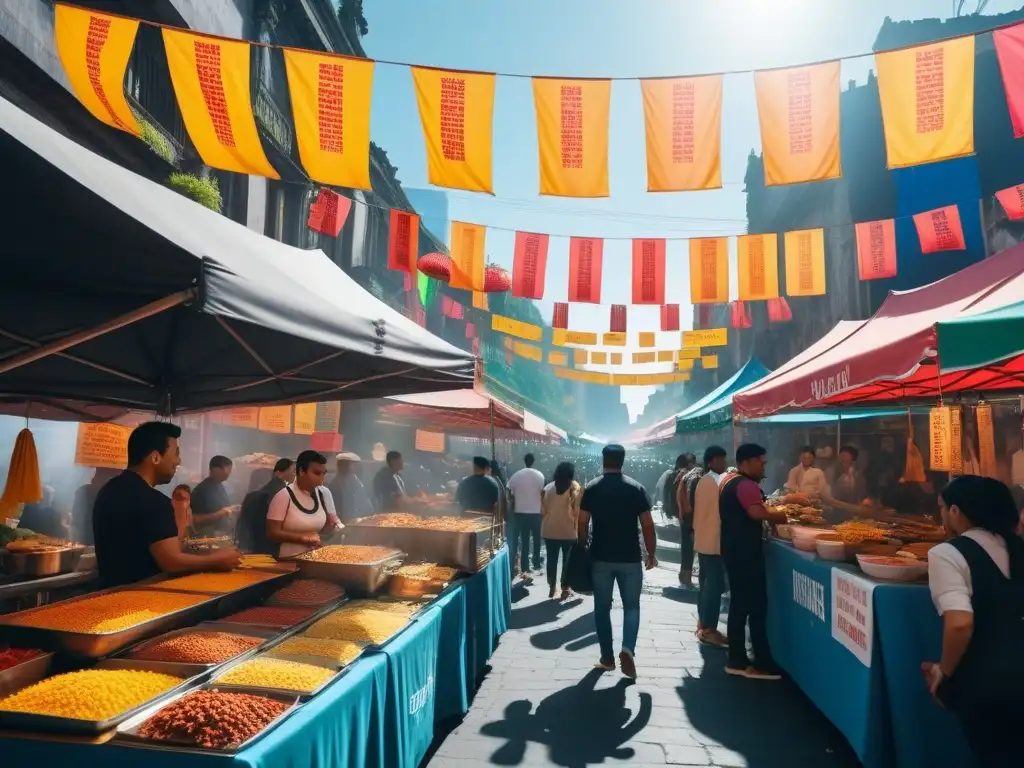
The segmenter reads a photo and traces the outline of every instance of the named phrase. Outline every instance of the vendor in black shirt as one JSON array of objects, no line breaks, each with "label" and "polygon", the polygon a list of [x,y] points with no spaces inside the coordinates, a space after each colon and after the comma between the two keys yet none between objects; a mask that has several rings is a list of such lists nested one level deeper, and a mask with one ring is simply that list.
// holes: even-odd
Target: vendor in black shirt
[{"label": "vendor in black shirt", "polygon": [[178,573],[208,569],[231,569],[239,564],[239,553],[233,547],[204,555],[182,553],[171,499],[154,488],[171,481],[180,462],[180,428],[168,422],[147,422],[136,427],[129,437],[127,449],[129,468],[106,484],[98,494],[94,505],[93,528],[98,569],[104,588],[137,582],[161,573]]},{"label": "vendor in black shirt", "polygon": [[494,515],[498,504],[501,491],[498,481],[487,474],[490,467],[490,461],[484,457],[478,456],[473,458],[473,474],[466,477],[459,483],[454,499],[463,511],[481,512]]},{"label": "vendor in black shirt", "polygon": [[201,536],[216,536],[233,535],[235,527],[231,517],[239,508],[230,504],[230,500],[224,484],[231,475],[233,464],[229,457],[218,455],[210,459],[208,476],[193,488],[191,502],[193,514],[192,521],[195,534]]}]

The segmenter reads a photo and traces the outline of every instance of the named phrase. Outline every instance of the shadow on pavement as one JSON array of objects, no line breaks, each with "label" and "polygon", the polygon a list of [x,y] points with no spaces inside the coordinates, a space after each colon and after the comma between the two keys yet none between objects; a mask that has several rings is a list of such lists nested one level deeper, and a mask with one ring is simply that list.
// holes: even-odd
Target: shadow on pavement
[{"label": "shadow on pavement", "polygon": [[546,745],[551,764],[568,768],[584,768],[589,765],[605,763],[607,759],[628,760],[636,754],[632,748],[623,746],[637,735],[649,722],[652,709],[652,700],[649,694],[641,693],[639,710],[634,717],[626,704],[626,689],[634,683],[623,678],[613,687],[595,690],[595,686],[601,675],[600,670],[591,670],[578,683],[547,696],[535,708],[529,700],[512,701],[504,710],[504,719],[485,724],[480,730],[481,735],[506,740],[491,756],[489,764],[514,766],[522,763],[529,742]]},{"label": "shadow on pavement", "polygon": [[662,596],[675,602],[696,605],[698,600],[698,591],[696,588],[686,589],[682,587],[672,586],[666,586],[661,589]]},{"label": "shadow on pavement", "polygon": [[512,612],[509,622],[509,629],[525,629],[539,626],[557,621],[564,612],[576,607],[582,603],[582,598],[576,597],[565,601],[549,599],[539,603],[519,608]]},{"label": "shadow on pavement", "polygon": [[[566,625],[534,633],[530,638],[531,645],[540,650],[557,650],[564,647],[567,651],[575,651],[597,642],[594,625],[593,613],[588,613],[577,617]],[[590,642],[584,642],[589,634],[593,636]]]}]

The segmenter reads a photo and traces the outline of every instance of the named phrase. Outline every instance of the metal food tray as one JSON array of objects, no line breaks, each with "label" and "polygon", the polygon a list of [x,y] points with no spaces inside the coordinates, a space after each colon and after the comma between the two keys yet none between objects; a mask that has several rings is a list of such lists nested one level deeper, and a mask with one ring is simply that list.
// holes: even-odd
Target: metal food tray
[{"label": "metal food tray", "polygon": [[[20,625],[10,622],[14,617],[27,615],[47,609],[58,603],[43,606],[0,617],[0,640],[16,647],[38,648],[42,650],[63,652],[79,658],[96,659],[110,655],[140,640],[194,623],[210,616],[217,615],[217,598],[208,596],[203,602],[182,608],[122,630],[104,633],[86,633]],[[59,604],[64,605],[109,593],[139,591],[132,589],[112,588],[61,601]]]},{"label": "metal food tray", "polygon": [[340,670],[344,669],[354,664],[371,645],[367,642],[357,642],[361,647],[360,653],[347,662],[343,662],[325,657],[306,654],[305,655],[291,654],[273,655],[274,646],[267,649],[262,653],[269,658],[318,665]]},{"label": "metal food tray", "polygon": [[0,699],[15,691],[37,682],[48,676],[51,668],[54,656],[54,652],[47,652],[26,660],[14,666],[0,672]]},{"label": "metal food tray", "polygon": [[[177,577],[172,575],[148,583],[143,587],[146,589],[208,595],[218,602],[218,611],[223,614],[232,613],[244,607],[249,607],[262,601],[294,576],[295,571],[274,574],[270,577],[235,590],[224,592],[215,592],[174,587],[162,587],[161,583]],[[261,571],[261,573],[270,573],[270,571]]]},{"label": "metal food tray", "polygon": [[[297,696],[303,701],[310,699],[336,680],[346,671],[347,667],[340,667],[330,660],[317,657],[312,657],[301,662],[329,670],[335,674],[311,692],[300,691],[285,689],[244,684],[235,684],[222,682],[218,679],[235,667],[257,658],[254,656],[231,664],[218,671],[216,678],[211,681],[210,686],[226,692],[249,692],[263,695],[288,696]],[[271,660],[289,661],[295,659],[266,656]]]},{"label": "metal food tray", "polygon": [[242,743],[221,749],[205,747],[189,740],[181,739],[160,740],[144,738],[139,733],[141,726],[167,706],[192,693],[202,690],[221,690],[221,687],[207,684],[191,690],[180,692],[157,705],[149,706],[126,720],[118,727],[114,742],[119,745],[164,751],[183,752],[201,754],[233,754],[251,745],[273,729],[282,721],[294,713],[301,704],[301,698],[293,694],[275,694],[258,691],[250,688],[231,692],[249,693],[289,704],[288,708],[258,733]]},{"label": "metal food tray", "polygon": [[415,561],[427,561],[450,566],[469,573],[477,573],[490,558],[493,532],[493,521],[489,518],[477,518],[480,527],[472,531],[445,531],[408,527],[388,527],[365,524],[360,519],[349,522],[343,532],[345,543],[396,547],[407,553],[409,559]]},{"label": "metal food tray", "polygon": [[[196,668],[195,674],[201,674],[205,672],[212,672],[222,665],[232,662],[239,658],[255,654],[265,647],[271,640],[275,640],[280,632],[275,628],[268,628],[264,631],[259,631],[258,627],[246,625],[234,625],[240,628],[231,632],[233,634],[244,635],[261,639],[260,643],[251,648],[225,660],[208,664],[182,664],[184,666]],[[151,638],[142,641],[122,650],[114,658],[107,660],[135,665],[171,663],[130,658],[130,654],[143,648],[147,645],[162,639],[198,631],[207,632],[226,632],[219,627],[206,624],[202,624],[195,626],[176,630]]]},{"label": "metal food tray", "polygon": [[334,563],[297,559],[298,571],[306,577],[328,581],[344,586],[347,592],[354,592],[360,594],[372,594],[385,584],[392,571],[396,569],[406,557],[405,553],[397,548],[389,555],[371,563]]}]

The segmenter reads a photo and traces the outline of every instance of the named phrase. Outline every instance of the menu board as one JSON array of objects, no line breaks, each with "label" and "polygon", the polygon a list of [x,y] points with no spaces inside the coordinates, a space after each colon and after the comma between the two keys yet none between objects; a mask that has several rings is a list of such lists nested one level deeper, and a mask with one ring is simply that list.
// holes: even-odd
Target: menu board
[{"label": "menu board", "polygon": [[110,423],[79,423],[75,453],[75,464],[87,467],[117,469],[125,469],[127,465],[127,442],[132,428]]},{"label": "menu board", "polygon": [[259,430],[278,434],[286,434],[291,433],[291,405],[279,406],[263,407],[259,408],[258,423]]},{"label": "menu board", "polygon": [[306,435],[312,435],[315,431],[316,423],[317,403],[302,403],[294,405],[293,431],[295,434]]},{"label": "menu board", "polygon": [[415,450],[437,453],[445,453],[445,434],[417,429],[415,437]]}]

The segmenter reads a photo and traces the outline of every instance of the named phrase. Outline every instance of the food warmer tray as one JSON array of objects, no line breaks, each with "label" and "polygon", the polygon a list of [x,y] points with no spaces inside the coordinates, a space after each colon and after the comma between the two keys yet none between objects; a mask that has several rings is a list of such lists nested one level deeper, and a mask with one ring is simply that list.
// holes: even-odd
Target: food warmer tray
[{"label": "food warmer tray", "polygon": [[361,518],[347,523],[343,532],[345,544],[392,546],[403,550],[411,561],[426,561],[454,567],[468,573],[477,573],[491,558],[493,524],[490,518],[475,518],[480,527],[472,531],[445,531],[406,527],[387,527],[363,523]]},{"label": "food warmer tray", "polygon": [[53,652],[47,652],[33,657],[0,672],[0,698],[4,698],[11,693],[41,680],[49,675],[54,656]]},{"label": "food warmer tray", "polygon": [[[202,602],[159,616],[126,629],[103,633],[85,633],[11,624],[13,617],[27,615],[55,605],[43,606],[0,617],[0,640],[16,647],[38,648],[42,650],[63,652],[72,656],[89,659],[98,659],[112,654],[143,639],[191,624],[216,615],[217,603],[215,598],[210,597]],[[60,601],[60,604],[67,604],[109,593],[137,591],[114,588]]]},{"label": "food warmer tray", "polygon": [[13,576],[40,578],[74,572],[86,547],[82,545],[69,545],[42,551],[34,550],[12,552],[5,549],[0,549],[0,560],[6,573]]},{"label": "food warmer tray", "polygon": [[357,655],[347,662],[343,662],[325,657],[306,654],[307,655],[291,654],[273,655],[271,652],[273,648],[268,649],[263,653],[269,658],[317,665],[339,670],[345,669],[355,663],[367,650],[373,648],[369,642],[360,642],[361,650]]},{"label": "food warmer tray", "polygon": [[[257,654],[278,638],[280,630],[273,628],[263,628],[246,625],[232,625],[236,627],[231,634],[247,635],[261,639],[259,644],[231,658],[209,664],[199,664],[177,663],[185,670],[196,676],[206,673],[215,674],[221,666]],[[119,652],[116,656],[100,663],[105,666],[111,664],[121,665],[121,668],[150,668],[154,671],[162,671],[158,666],[172,662],[153,661],[129,658],[131,653],[153,642],[166,638],[197,631],[224,632],[220,626],[204,624],[172,631],[137,643]]]},{"label": "food warmer tray", "polygon": [[298,709],[301,704],[300,697],[294,694],[276,694],[263,692],[256,689],[238,689],[230,692],[249,693],[276,700],[289,705],[287,709],[271,722],[261,731],[242,743],[221,749],[205,747],[184,739],[164,740],[147,739],[139,735],[140,728],[146,721],[157,714],[165,707],[191,693],[201,690],[221,690],[220,686],[207,684],[191,690],[179,692],[156,705],[148,706],[123,722],[118,728],[113,742],[119,745],[164,751],[183,752],[208,755],[212,754],[225,755],[233,754],[255,743]]},{"label": "food warmer tray", "polygon": [[[178,577],[173,575],[168,575],[146,583],[143,588],[157,590],[207,595],[217,601],[217,611],[223,614],[234,613],[241,609],[262,602],[272,593],[283,586],[294,577],[295,571],[273,574],[268,578],[229,592],[215,592],[174,587],[161,587],[162,582]],[[268,570],[261,573],[270,573]]]},{"label": "food warmer tray", "polygon": [[398,568],[407,555],[395,548],[392,553],[376,561],[368,563],[334,563],[297,559],[298,571],[303,577],[318,579],[342,585],[347,592],[359,594],[372,594],[385,584],[393,571]]},{"label": "food warmer tray", "polygon": [[[225,667],[217,672],[217,677],[210,682],[209,687],[226,692],[241,693],[252,693],[261,695],[298,697],[302,701],[306,701],[316,695],[346,672],[348,667],[340,667],[330,660],[319,657],[309,657],[302,662],[327,669],[335,674],[311,692],[307,692],[245,684],[235,684],[220,682],[218,679],[235,667],[251,659],[240,660]],[[270,656],[266,658],[286,661],[295,660],[290,658],[282,659]]]}]

